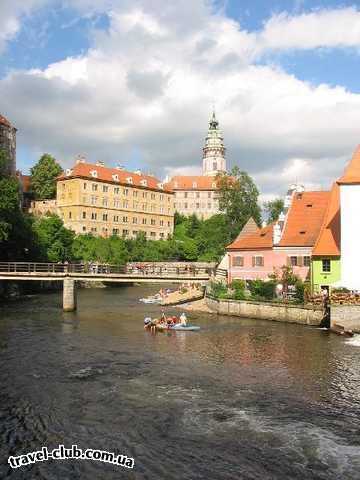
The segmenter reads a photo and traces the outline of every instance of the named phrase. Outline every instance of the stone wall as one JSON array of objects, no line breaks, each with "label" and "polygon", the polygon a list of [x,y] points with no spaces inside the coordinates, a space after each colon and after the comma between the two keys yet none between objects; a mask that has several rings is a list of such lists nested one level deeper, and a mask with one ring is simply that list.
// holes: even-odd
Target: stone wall
[{"label": "stone wall", "polygon": [[340,326],[347,330],[360,331],[360,305],[358,304],[356,305],[331,305],[330,309],[331,315],[331,327]]},{"label": "stone wall", "polygon": [[295,305],[290,305],[274,303],[265,303],[253,301],[220,300],[207,296],[206,301],[207,305],[211,310],[223,315],[229,315],[250,318],[283,322],[294,323],[306,325],[319,326],[323,318],[323,312],[322,308],[316,307],[311,307]]}]

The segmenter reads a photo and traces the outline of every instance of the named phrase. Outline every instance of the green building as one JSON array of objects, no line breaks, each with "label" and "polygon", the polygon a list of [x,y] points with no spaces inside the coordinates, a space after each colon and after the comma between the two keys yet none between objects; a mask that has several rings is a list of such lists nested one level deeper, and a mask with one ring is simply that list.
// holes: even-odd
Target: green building
[{"label": "green building", "polygon": [[312,260],[311,273],[312,287],[314,292],[318,292],[324,287],[330,290],[332,286],[341,280],[340,242],[340,197],[339,186],[335,183],[332,188],[328,207],[320,233],[312,253]]}]

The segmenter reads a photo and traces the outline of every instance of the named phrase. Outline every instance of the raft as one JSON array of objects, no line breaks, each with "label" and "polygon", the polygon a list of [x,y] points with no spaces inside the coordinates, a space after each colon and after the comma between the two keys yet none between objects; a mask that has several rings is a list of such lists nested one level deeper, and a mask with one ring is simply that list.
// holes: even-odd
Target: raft
[{"label": "raft", "polygon": [[172,326],[158,324],[157,323],[156,328],[158,331],[196,331],[200,330],[200,327],[198,326],[190,325],[184,326],[177,324],[173,326]]}]

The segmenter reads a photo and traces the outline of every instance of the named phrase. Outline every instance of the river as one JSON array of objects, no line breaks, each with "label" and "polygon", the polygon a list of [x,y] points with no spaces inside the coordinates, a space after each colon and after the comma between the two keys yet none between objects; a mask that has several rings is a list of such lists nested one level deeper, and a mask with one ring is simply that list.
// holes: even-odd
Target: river
[{"label": "river", "polygon": [[[327,479],[360,479],[360,341],[338,337],[323,330],[295,325],[191,313],[191,320],[201,326],[201,331],[153,335],[143,329],[144,315],[159,313],[159,307],[138,304],[138,298],[156,290],[153,286],[101,289],[84,289],[79,292],[77,313],[62,313],[60,293],[44,294],[0,307],[0,479],[149,479],[154,480]],[[133,470],[89,460],[47,461],[13,470],[7,465],[7,458],[38,450],[43,446],[54,448],[60,444],[105,450],[133,457],[136,463]]]}]

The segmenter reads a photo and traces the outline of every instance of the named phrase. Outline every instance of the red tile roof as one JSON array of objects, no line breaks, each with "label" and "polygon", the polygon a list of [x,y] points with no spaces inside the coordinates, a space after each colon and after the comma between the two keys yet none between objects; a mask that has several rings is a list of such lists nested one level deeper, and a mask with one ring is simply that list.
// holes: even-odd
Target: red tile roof
[{"label": "red tile roof", "polygon": [[167,185],[169,189],[175,190],[217,190],[216,182],[217,184],[216,177],[208,176],[174,176]]},{"label": "red tile roof", "polygon": [[3,116],[0,113],[0,124],[5,125],[9,127],[11,127],[11,125],[9,121]]},{"label": "red tile roof", "polygon": [[295,193],[289,212],[288,212],[283,234],[278,246],[283,247],[299,247],[308,246],[310,247],[314,245],[318,237],[324,218],[327,209],[330,196],[330,192],[326,191],[314,191],[312,192]]},{"label": "red tile roof", "polygon": [[234,242],[227,247],[227,250],[256,250],[271,249],[273,245],[273,224],[267,226],[263,228],[257,228],[257,231],[250,233],[242,235],[243,230],[247,229],[248,223],[247,223],[244,228]]},{"label": "red tile roof", "polygon": [[328,207],[320,233],[312,253],[315,256],[340,256],[340,204],[339,186],[336,182],[332,188]]},{"label": "red tile roof", "polygon": [[356,149],[350,161],[346,167],[343,176],[336,182],[339,184],[360,184],[360,144]]},{"label": "red tile roof", "polygon": [[[140,174],[124,170],[119,170],[114,168],[110,168],[93,164],[79,162],[72,168],[69,174],[64,173],[58,177],[58,180],[63,180],[71,178],[83,178],[108,182],[115,184],[130,186],[131,185],[142,188],[151,190],[164,191],[167,193],[172,193],[170,189],[164,184],[164,188],[162,190],[159,186],[162,182],[153,176]],[[97,171],[97,177],[92,176],[91,171]],[[118,181],[113,178],[113,174],[118,176]],[[128,178],[132,178],[132,185],[127,180]],[[144,185],[140,182],[146,179],[146,185]]]}]

